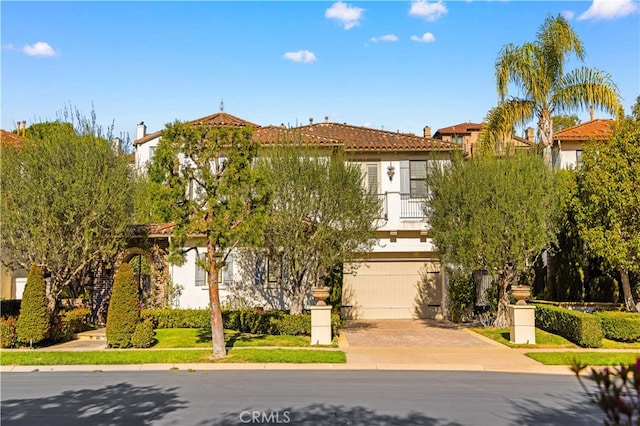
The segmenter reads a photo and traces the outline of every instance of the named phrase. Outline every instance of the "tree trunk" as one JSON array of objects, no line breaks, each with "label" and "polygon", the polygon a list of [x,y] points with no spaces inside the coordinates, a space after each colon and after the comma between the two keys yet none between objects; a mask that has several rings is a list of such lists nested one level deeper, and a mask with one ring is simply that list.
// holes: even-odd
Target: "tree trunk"
[{"label": "tree trunk", "polygon": [[508,307],[510,300],[509,293],[507,292],[507,288],[509,284],[510,279],[504,275],[500,275],[500,280],[498,286],[499,291],[498,294],[498,305],[496,318],[494,326],[498,328],[505,328],[510,326],[510,319],[508,313]]},{"label": "tree trunk", "polygon": [[636,312],[637,310],[635,302],[632,294],[631,289],[628,272],[627,270],[621,268],[620,270],[622,285],[624,301],[627,311],[632,312]]},{"label": "tree trunk", "polygon": [[212,354],[213,358],[221,358],[226,356],[226,349],[224,337],[224,332],[219,293],[218,278],[218,265],[216,261],[216,245],[210,240],[207,241],[207,259],[209,267],[208,276],[211,325],[213,352]]},{"label": "tree trunk", "polygon": [[301,314],[303,310],[304,292],[300,286],[296,286],[292,294],[290,304],[290,315],[296,315]]},{"label": "tree trunk", "polygon": [[548,250],[546,250],[546,284],[544,290],[544,296],[546,300],[558,300],[558,290],[557,288],[554,273],[555,275],[555,266],[556,260],[554,255]]}]

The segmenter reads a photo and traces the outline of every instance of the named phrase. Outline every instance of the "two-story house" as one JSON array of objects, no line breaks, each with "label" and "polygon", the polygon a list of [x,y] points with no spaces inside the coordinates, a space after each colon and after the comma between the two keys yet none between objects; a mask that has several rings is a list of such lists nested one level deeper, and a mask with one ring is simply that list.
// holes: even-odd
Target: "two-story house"
[{"label": "two-story house", "polygon": [[[377,221],[378,243],[372,253],[362,259],[355,274],[345,274],[343,286],[343,306],[346,314],[353,318],[432,318],[444,312],[446,279],[430,236],[423,209],[423,199],[429,194],[426,182],[427,169],[449,160],[451,152],[459,148],[457,144],[431,138],[331,122],[326,121],[292,128],[281,126],[259,126],[222,112],[193,121],[199,123],[236,126],[250,125],[255,128],[253,138],[265,146],[292,133],[302,143],[323,146],[341,146],[351,162],[360,165],[369,193],[380,198],[382,206],[380,217]],[[268,308],[286,308],[286,300],[279,289],[271,283],[268,259],[250,255],[241,249],[231,253],[219,278],[221,285],[221,298],[231,301],[240,296],[253,305]],[[187,252],[187,262],[181,266],[170,266],[172,280],[183,288],[179,303],[181,307],[206,307],[208,302],[204,272],[195,265],[196,250]],[[141,122],[135,145],[137,168],[142,171],[151,157],[160,137],[160,131],[147,135],[145,126]],[[194,237],[190,244],[202,244]]]},{"label": "two-story house", "polygon": [[[466,156],[474,156],[477,152],[477,145],[480,134],[482,130],[483,124],[479,123],[466,122],[443,128],[438,129],[433,138],[458,144]],[[526,129],[526,137],[524,138],[514,135],[511,136],[511,140],[505,142],[510,152],[511,151],[530,148],[535,145],[535,137],[533,128]],[[430,137],[430,130],[427,126],[425,129],[425,137]]]},{"label": "two-story house", "polygon": [[592,119],[592,120],[570,127],[561,130],[555,133],[553,138],[555,151],[553,159],[554,167],[562,169],[572,168],[577,169],[581,167],[582,163],[582,153],[584,145],[590,141],[607,141],[612,135],[612,125],[615,121],[611,119]]}]

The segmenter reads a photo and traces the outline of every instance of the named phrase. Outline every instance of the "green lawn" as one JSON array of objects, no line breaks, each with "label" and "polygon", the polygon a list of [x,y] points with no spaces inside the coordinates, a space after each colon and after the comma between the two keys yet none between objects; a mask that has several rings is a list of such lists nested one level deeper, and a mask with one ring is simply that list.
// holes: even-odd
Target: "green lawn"
[{"label": "green lawn", "polygon": [[536,340],[536,345],[524,344],[514,344],[509,342],[510,332],[508,328],[496,329],[498,328],[486,328],[479,327],[470,329],[477,333],[503,344],[510,347],[517,348],[577,348],[578,346],[562,337],[537,328],[535,332]]},{"label": "green lawn", "polygon": [[624,352],[625,353],[617,352],[532,352],[524,354],[527,356],[546,365],[572,365],[575,359],[580,363],[590,366],[610,366],[623,364],[628,365],[635,363],[637,358],[640,357],[640,352],[636,353]]},{"label": "green lawn", "polygon": [[228,356],[223,359],[214,361],[209,358],[211,350],[190,349],[184,350],[155,350],[151,349],[141,350],[134,349],[79,352],[13,351],[1,351],[0,365],[112,365],[116,364],[195,363],[207,363],[216,362],[231,363],[235,362],[240,363],[346,363],[346,356],[342,351],[333,350],[292,349],[231,349]]},{"label": "green lawn", "polygon": [[[178,348],[207,348],[211,347],[211,329],[181,328],[174,328],[170,329],[155,329],[155,338],[158,343],[152,347],[155,349]],[[266,335],[254,335],[242,333],[232,330],[225,330],[225,341],[227,347],[258,347],[262,346],[283,347],[310,347],[310,338],[306,336]]]}]

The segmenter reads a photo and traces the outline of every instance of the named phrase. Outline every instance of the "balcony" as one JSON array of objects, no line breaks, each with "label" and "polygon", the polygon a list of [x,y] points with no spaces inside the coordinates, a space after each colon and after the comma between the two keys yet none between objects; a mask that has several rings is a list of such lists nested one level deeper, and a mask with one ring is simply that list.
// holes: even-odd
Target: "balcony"
[{"label": "balcony", "polygon": [[424,200],[423,198],[411,198],[409,194],[400,194],[400,219],[425,219],[426,217],[423,206]]}]

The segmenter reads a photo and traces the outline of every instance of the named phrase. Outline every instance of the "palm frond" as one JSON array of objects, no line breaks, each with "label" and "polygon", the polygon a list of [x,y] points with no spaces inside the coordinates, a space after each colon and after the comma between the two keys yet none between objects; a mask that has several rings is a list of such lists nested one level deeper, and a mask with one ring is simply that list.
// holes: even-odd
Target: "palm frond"
[{"label": "palm frond", "polygon": [[526,43],[520,47],[512,44],[506,45],[501,51],[496,61],[495,68],[498,94],[501,101],[505,100],[508,94],[508,87],[510,83],[514,84],[525,92],[529,96],[536,96],[540,91],[538,84],[543,76],[537,74],[541,68],[539,62],[540,52],[537,46],[532,43]]},{"label": "palm frond", "polygon": [[566,111],[577,108],[585,109],[591,106],[602,109],[613,115],[617,114],[621,106],[621,99],[617,87],[608,73],[594,68],[581,67],[572,71],[563,77],[552,96],[552,102],[556,109],[562,111]]},{"label": "palm frond", "polygon": [[508,100],[501,102],[495,107],[490,110],[486,116],[479,140],[481,151],[496,153],[505,152],[505,148],[511,141],[514,134],[515,125],[526,123],[533,118],[535,111],[535,103],[529,100],[516,98],[512,98]]},{"label": "palm frond", "polygon": [[583,60],[585,55],[583,44],[578,36],[571,27],[566,19],[560,15],[554,17],[549,14],[537,34],[537,38],[544,60],[545,73],[550,81],[558,81],[564,73],[563,69],[567,59],[567,56],[573,53],[578,59]]}]

